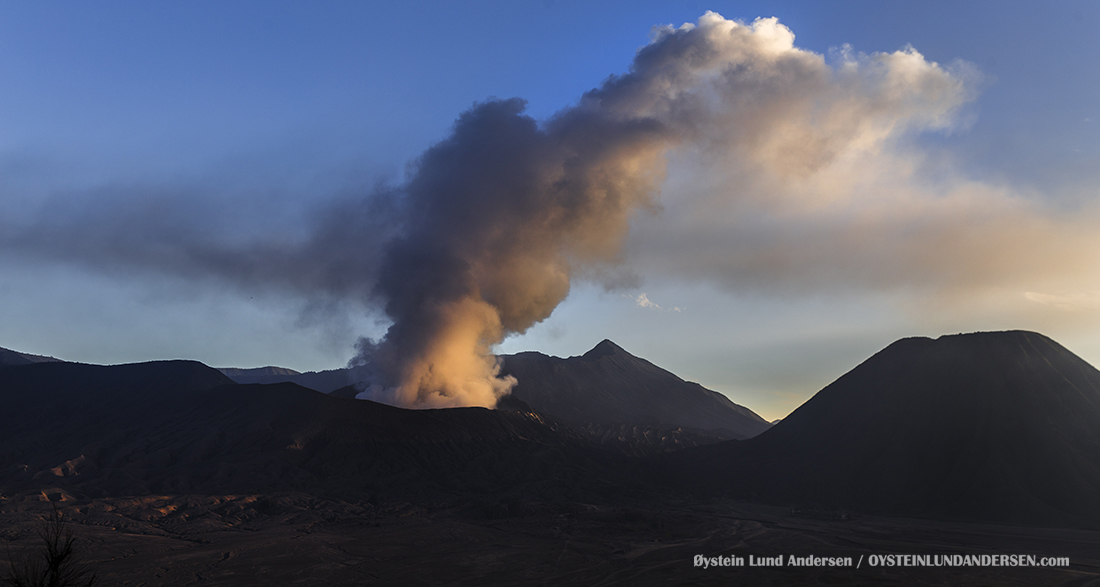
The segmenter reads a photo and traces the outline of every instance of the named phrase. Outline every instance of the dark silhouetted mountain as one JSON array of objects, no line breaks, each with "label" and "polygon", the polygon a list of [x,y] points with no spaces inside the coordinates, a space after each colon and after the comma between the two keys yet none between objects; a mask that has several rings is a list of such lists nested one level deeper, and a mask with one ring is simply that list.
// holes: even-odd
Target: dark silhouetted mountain
[{"label": "dark silhouetted mountain", "polygon": [[[519,395],[507,411],[475,408],[409,410],[322,394],[293,384],[241,385],[199,362],[173,361],[107,367],[57,362],[4,367],[0,372],[0,491],[6,499],[61,494],[82,498],[139,495],[235,495],[293,491],[346,500],[431,502],[437,500],[519,499],[594,501],[659,495],[661,483],[678,492],[701,490],[817,511],[856,510],[883,514],[1038,525],[1100,526],[1100,372],[1048,338],[1026,331],[901,339],[843,376],[775,426],[753,439],[698,446],[718,440],[692,431],[629,423],[572,423],[526,410]],[[607,343],[581,358],[553,359],[551,364],[582,362],[584,371],[618,373],[617,363],[646,363]],[[653,455],[695,445],[655,461]]]},{"label": "dark silhouetted mountain", "polygon": [[125,423],[127,419],[139,417],[145,410],[172,411],[188,404],[188,394],[232,383],[229,379],[216,370],[194,361],[160,361],[154,362],[107,366],[62,362],[44,362],[7,368],[0,372],[0,394],[4,407],[0,412],[0,429],[10,436],[56,433],[58,438],[65,436],[70,423],[87,420],[119,420]]},{"label": "dark silhouetted mountain", "polygon": [[514,376],[519,380],[511,394],[537,411],[570,422],[605,424],[629,423],[667,428],[681,427],[707,431],[724,438],[742,439],[754,436],[768,429],[770,424],[752,411],[734,403],[722,394],[707,389],[696,383],[684,381],[675,375],[627,352],[609,340],[604,340],[582,356],[564,359],[533,352],[504,355],[502,373]]},{"label": "dark silhouetted mountain", "polygon": [[1045,525],[1100,525],[1100,371],[1045,336],[1030,332],[1008,331],[898,340],[831,384],[768,431],[748,441],[726,443],[689,450],[673,456],[686,482],[746,498],[797,506],[839,508],[937,518],[958,518]]},{"label": "dark silhouetted mountain", "polygon": [[281,367],[268,366],[259,368],[246,369],[234,368],[220,368],[219,370],[237,383],[246,384],[256,383],[267,384],[289,382],[324,393],[329,393],[349,385],[349,375],[346,369],[325,370],[316,372],[312,371],[302,373],[294,370]]},{"label": "dark silhouetted mountain", "polygon": [[591,431],[560,424],[531,412],[460,408],[440,410],[407,410],[367,401],[332,397],[293,384],[237,385],[220,372],[193,361],[171,361],[108,367],[68,363],[37,364],[4,368],[0,373],[0,492],[6,496],[59,492],[81,498],[162,494],[228,494],[302,491],[346,499],[433,499],[440,496],[520,495],[550,498],[602,499],[645,486],[636,463],[627,456],[700,443],[693,436],[679,432],[661,437],[656,430]]},{"label": "dark silhouetted mountain", "polygon": [[[1072,557],[1073,567],[1042,575],[1001,568],[979,575],[957,569],[919,569],[901,575],[873,569],[864,573],[873,584],[939,584],[956,577],[964,584],[1086,584],[1095,574],[1096,532],[878,518],[850,522],[835,515],[837,508],[1035,524],[1095,525],[1097,371],[1047,339],[1027,332],[900,340],[837,381],[775,427],[757,437],[652,458],[663,446],[700,444],[694,433],[627,424],[569,424],[526,410],[517,397],[498,410],[467,408],[416,411],[318,393],[293,384],[234,384],[218,371],[195,362],[175,361],[106,367],[64,363],[42,363],[0,368],[0,494],[6,543],[28,544],[49,500],[62,499],[110,584],[395,584],[729,584],[730,574],[686,568],[699,551],[742,556],[771,553],[859,556],[892,552],[1022,553]],[[736,569],[735,584],[849,584],[852,569]],[[799,513],[729,500],[700,501],[691,493],[699,486],[754,499],[802,506]],[[432,574],[410,572],[420,565]]]},{"label": "dark silhouetted mountain", "polygon": [[59,362],[61,360],[51,357],[23,353],[3,348],[0,348],[0,367],[9,366],[24,365],[43,362]]}]

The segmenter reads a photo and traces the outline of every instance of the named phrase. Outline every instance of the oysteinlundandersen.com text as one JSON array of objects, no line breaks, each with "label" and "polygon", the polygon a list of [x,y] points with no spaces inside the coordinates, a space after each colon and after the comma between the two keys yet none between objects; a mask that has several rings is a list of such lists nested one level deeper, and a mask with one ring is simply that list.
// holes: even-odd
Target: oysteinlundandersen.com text
[{"label": "oysteinlundandersen.com text", "polygon": [[[919,555],[914,554],[874,554],[866,557],[867,565],[873,567],[1069,567],[1069,557],[1038,557],[1034,555],[1008,554],[984,554],[980,555],[952,554]],[[718,567],[853,567],[860,568],[864,562],[864,556],[860,556],[858,560],[848,557],[800,556],[790,555],[786,557],[782,555],[761,557],[753,555],[743,556],[732,555],[708,557],[701,554],[694,556],[694,566],[703,568]]]}]

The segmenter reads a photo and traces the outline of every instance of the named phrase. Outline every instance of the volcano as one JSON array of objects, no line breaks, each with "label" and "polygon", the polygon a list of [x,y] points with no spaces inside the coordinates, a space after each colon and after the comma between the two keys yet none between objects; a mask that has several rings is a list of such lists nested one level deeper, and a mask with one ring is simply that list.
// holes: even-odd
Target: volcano
[{"label": "volcano", "polygon": [[[583,355],[564,359],[535,352],[501,355],[502,375],[514,375],[519,383],[498,407],[510,410],[513,404],[574,424],[660,428],[666,430],[681,428],[702,432],[716,439],[746,439],[767,430],[771,425],[750,409],[736,404],[723,395],[680,377],[628,352],[609,340],[604,340]],[[280,367],[264,367],[255,369],[221,368],[221,372],[237,383],[274,383],[289,382],[338,397],[353,398],[362,390],[348,385],[352,378],[347,369],[303,373]]]},{"label": "volcano", "polygon": [[680,464],[693,483],[736,496],[797,507],[850,509],[944,519],[971,519],[1016,524],[1100,526],[1100,371],[1049,338],[1033,332],[1011,331],[900,339],[838,379],[768,431],[750,440],[685,451]]},{"label": "volcano", "polygon": [[499,499],[504,495],[542,496],[547,499],[610,494],[645,483],[629,455],[718,440],[642,429],[635,436],[609,439],[604,431],[570,427],[534,413],[476,408],[409,410],[368,401],[334,397],[292,384],[236,384],[220,371],[194,361],[160,361],[114,366],[53,362],[4,367],[0,374],[0,499],[24,499],[38,495],[61,499],[196,493],[216,495],[297,491],[346,500],[407,499]]},{"label": "volcano", "polygon": [[564,359],[533,352],[502,356],[502,374],[515,376],[518,382],[511,394],[536,410],[570,422],[591,422],[600,424],[631,423],[663,427],[683,427],[712,432],[730,439],[750,438],[770,428],[770,424],[754,412],[729,400],[726,396],[680,377],[628,352],[609,340],[604,340],[582,356]]}]

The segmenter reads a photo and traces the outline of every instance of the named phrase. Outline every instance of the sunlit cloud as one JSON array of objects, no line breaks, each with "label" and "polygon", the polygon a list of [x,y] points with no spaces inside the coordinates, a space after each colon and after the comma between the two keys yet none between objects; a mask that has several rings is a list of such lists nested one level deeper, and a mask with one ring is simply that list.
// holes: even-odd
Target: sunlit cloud
[{"label": "sunlit cloud", "polygon": [[1024,297],[1028,300],[1036,303],[1054,307],[1060,310],[1074,312],[1100,309],[1100,292],[1077,292],[1054,295],[1034,292],[1024,292]]}]

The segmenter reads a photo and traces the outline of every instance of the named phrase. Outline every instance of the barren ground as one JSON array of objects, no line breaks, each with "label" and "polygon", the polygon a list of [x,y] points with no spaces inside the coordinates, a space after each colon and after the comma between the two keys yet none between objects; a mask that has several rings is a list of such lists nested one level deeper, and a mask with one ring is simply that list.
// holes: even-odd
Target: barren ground
[{"label": "barren ground", "polygon": [[[791,510],[734,502],[597,505],[528,503],[439,504],[430,508],[400,504],[381,507],[325,501],[298,493],[273,496],[176,496],[61,502],[104,585],[154,586],[181,585],[739,585],[909,585],[1100,585],[1100,531],[1041,529],[864,516],[849,520],[828,520],[791,514]],[[1071,558],[1070,568],[872,568],[866,556],[888,554],[1028,554]],[[696,554],[753,556],[807,555],[865,557],[860,568],[693,568]],[[38,519],[52,508],[46,501],[0,501],[0,536],[15,557],[35,542]]]}]

